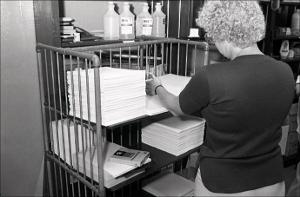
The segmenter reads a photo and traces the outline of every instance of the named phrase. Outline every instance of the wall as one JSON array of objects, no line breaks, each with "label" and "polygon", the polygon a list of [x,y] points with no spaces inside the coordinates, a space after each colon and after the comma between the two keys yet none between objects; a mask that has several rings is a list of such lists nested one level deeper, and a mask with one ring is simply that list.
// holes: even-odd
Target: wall
[{"label": "wall", "polygon": [[42,196],[43,174],[43,152],[42,135],[41,114],[38,89],[37,66],[35,48],[35,36],[33,6],[33,1],[1,1],[1,196]]},{"label": "wall", "polygon": [[[106,11],[108,1],[64,1],[63,8],[64,6],[64,16],[71,17],[75,19],[74,25],[85,29],[92,32],[96,31],[103,30],[103,20],[102,18]],[[136,15],[140,13],[142,9],[142,5],[143,1],[130,1],[130,3],[134,8],[133,12]],[[118,6],[120,8],[119,13],[122,11],[122,2],[118,1],[114,1]]]}]

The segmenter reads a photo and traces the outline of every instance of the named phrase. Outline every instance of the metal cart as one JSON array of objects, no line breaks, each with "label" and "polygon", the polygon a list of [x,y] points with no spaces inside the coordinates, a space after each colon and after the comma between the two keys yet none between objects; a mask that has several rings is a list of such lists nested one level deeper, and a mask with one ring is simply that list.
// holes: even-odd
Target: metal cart
[{"label": "metal cart", "polygon": [[[118,196],[126,194],[131,195],[140,188],[139,181],[124,181],[122,188],[112,192],[105,188],[103,166],[104,152],[106,141],[110,141],[131,148],[139,148],[141,144],[140,134],[143,120],[148,118],[143,116],[132,120],[105,127],[102,125],[100,79],[100,67],[106,67],[145,70],[160,75],[168,73],[185,76],[193,76],[198,69],[208,64],[208,54],[209,48],[207,43],[167,38],[163,39],[145,41],[74,48],[58,48],[39,43],[37,47],[37,52],[40,88],[40,95],[43,120],[43,135],[45,152],[46,178],[50,196]],[[85,161],[81,161],[84,165],[79,169],[80,160],[85,160],[88,154],[94,154],[97,162],[97,177],[95,177],[92,166],[93,158],[89,157],[89,165],[85,165]],[[79,100],[78,109],[71,105],[74,100],[74,87],[80,83],[78,90]],[[84,84],[80,80],[85,77]],[[89,83],[92,77],[94,83]],[[83,115],[84,109],[87,115]],[[87,74],[82,76],[82,72]],[[90,99],[94,97],[94,102]],[[73,110],[73,115],[69,112]],[[79,155],[80,151],[84,153]],[[74,113],[77,109],[78,113]],[[92,145],[95,149],[91,149]]]}]

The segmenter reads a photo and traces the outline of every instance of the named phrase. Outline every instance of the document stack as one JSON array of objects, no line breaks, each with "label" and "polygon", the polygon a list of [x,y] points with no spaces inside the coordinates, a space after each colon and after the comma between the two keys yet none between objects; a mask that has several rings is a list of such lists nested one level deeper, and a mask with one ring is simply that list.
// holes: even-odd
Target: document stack
[{"label": "document stack", "polygon": [[[121,146],[117,144],[108,142],[105,147],[104,149],[104,153],[105,157],[103,165],[104,169],[104,183],[106,188],[108,188],[112,186],[118,182],[118,179],[121,180],[123,175],[127,174],[132,171],[138,168],[139,166],[123,164],[123,163],[114,162],[110,159],[115,152],[124,147]],[[73,155],[73,157],[78,157],[78,170],[83,173],[85,172],[87,176],[95,180],[95,181],[99,181],[98,176],[98,168],[97,151],[95,146],[94,146],[90,148],[89,148],[84,151],[79,152],[77,155]],[[144,165],[152,161],[151,160],[149,156],[143,164]],[[137,171],[136,175],[141,172]],[[75,168],[77,168],[76,164],[75,162]],[[145,169],[140,169],[143,170]],[[133,175],[134,177],[134,172]]]},{"label": "document stack", "polygon": [[61,17],[60,20],[60,29],[62,42],[63,41],[67,39],[73,39],[74,37],[74,33],[76,33],[75,29],[74,28],[74,24],[73,26],[74,19],[69,17]]},{"label": "document stack", "polygon": [[[97,99],[101,99],[101,106],[102,126],[108,126],[140,117],[145,116],[146,103],[145,82],[145,70],[137,70],[121,69],[105,67],[100,67],[100,80],[101,98],[96,98]],[[67,73],[68,85],[68,89],[70,109],[70,115],[72,115],[85,120],[89,120],[92,122],[96,122],[95,86],[94,79],[94,69],[83,70],[78,70],[70,71]],[[85,78],[87,78],[86,73],[88,73],[88,84]]]},{"label": "document stack", "polygon": [[201,118],[190,116],[174,116],[151,124],[147,126],[142,129],[142,142],[149,145],[167,152],[176,156],[180,155],[189,151],[190,150],[195,148],[201,145],[203,141],[205,122],[205,120]]},{"label": "document stack", "polygon": [[[190,81],[191,77],[175,75],[173,74],[168,74],[166,75],[160,76],[159,79],[161,82],[161,83],[166,90],[176,96],[178,96],[188,83]],[[147,96],[146,105],[147,109],[146,110],[147,115],[155,115],[169,111],[161,104],[159,97],[156,95],[153,96]]]}]

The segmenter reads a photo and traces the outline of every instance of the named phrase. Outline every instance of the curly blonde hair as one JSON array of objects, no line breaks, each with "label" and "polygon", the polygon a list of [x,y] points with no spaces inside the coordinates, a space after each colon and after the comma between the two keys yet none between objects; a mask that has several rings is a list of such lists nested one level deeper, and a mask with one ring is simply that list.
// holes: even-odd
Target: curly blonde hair
[{"label": "curly blonde hair", "polygon": [[227,41],[232,43],[238,47],[245,48],[250,46],[263,39],[265,35],[265,30],[266,28],[264,16],[259,4],[256,0],[247,0],[249,1],[241,0],[207,0],[204,5],[201,12],[196,20],[197,24],[201,27],[206,31],[208,37],[210,37],[215,41]]}]

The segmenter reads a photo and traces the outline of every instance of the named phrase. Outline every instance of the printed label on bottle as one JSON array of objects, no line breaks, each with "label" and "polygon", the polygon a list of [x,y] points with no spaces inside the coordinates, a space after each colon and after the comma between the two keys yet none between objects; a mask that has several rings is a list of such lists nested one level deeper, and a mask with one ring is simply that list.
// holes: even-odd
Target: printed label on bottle
[{"label": "printed label on bottle", "polygon": [[142,34],[145,35],[151,35],[152,29],[153,19],[151,18],[145,18],[144,20],[143,18],[142,25]]},{"label": "printed label on bottle", "polygon": [[121,17],[121,34],[132,34],[133,32],[133,22],[132,18],[128,17]]}]

